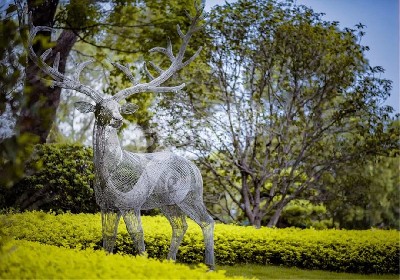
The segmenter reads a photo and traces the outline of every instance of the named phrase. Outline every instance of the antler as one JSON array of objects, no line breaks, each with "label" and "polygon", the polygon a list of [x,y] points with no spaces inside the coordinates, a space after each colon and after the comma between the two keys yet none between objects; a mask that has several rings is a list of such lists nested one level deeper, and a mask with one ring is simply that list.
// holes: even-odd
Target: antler
[{"label": "antler", "polygon": [[39,58],[36,54],[32,47],[34,38],[38,32],[43,31],[48,31],[52,32],[54,30],[52,28],[44,26],[34,26],[32,19],[32,13],[30,12],[28,16],[28,20],[30,33],[28,37],[28,41],[26,45],[28,52],[28,54],[32,61],[45,73],[50,76],[53,80],[42,79],[51,83],[51,87],[57,86],[62,88],[75,90],[84,94],[88,96],[96,102],[99,102],[103,99],[100,94],[93,89],[87,86],[80,83],[79,78],[81,72],[87,65],[94,61],[86,61],[81,63],[77,65],[76,70],[72,78],[69,78],[63,74],[59,72],[60,53],[58,51],[57,53],[52,67],[48,65],[45,61],[46,59],[52,51],[52,49],[47,49]]},{"label": "antler", "polygon": [[[178,71],[190,63],[198,56],[202,49],[201,46],[192,57],[185,61],[184,60],[184,55],[190,39],[194,33],[202,27],[197,25],[202,18],[202,9],[197,9],[196,17],[189,17],[192,22],[186,34],[182,32],[179,25],[177,25],[177,31],[183,42],[176,56],[173,54],[171,42],[168,38],[167,48],[158,47],[152,48],[149,52],[159,52],[165,54],[171,62],[170,68],[163,70],[152,62],[150,64],[160,75],[155,79],[147,69],[146,64],[144,64],[144,69],[151,82],[140,84],[133,82],[134,86],[121,90],[112,97],[118,101],[125,99],[136,93],[145,92],[175,92],[182,89],[185,85],[184,83],[180,85],[171,87],[161,87],[159,86],[168,80],[168,79]],[[128,76],[131,81],[134,81],[133,77],[128,68],[117,63],[112,63]]]}]

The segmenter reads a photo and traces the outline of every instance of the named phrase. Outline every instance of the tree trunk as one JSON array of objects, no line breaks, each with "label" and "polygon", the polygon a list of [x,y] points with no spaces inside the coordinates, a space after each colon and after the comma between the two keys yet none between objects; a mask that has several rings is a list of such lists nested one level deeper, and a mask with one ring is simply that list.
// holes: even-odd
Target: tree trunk
[{"label": "tree trunk", "polygon": [[262,217],[261,217],[260,213],[255,213],[254,218],[253,226],[258,229],[261,227],[261,221]]},{"label": "tree trunk", "polygon": [[248,183],[249,174],[244,171],[241,172],[242,188],[242,192],[243,204],[242,209],[245,213],[247,218],[248,218],[251,225],[258,229],[261,227],[261,223],[263,216],[262,212],[260,209],[260,192],[256,190],[252,197],[250,192],[249,181]]},{"label": "tree trunk", "polygon": [[250,224],[254,225],[255,219],[254,213],[253,213],[252,209],[252,205],[250,197],[250,192],[247,180],[248,176],[247,172],[241,171],[242,190],[241,188],[243,202],[242,209],[249,220]]},{"label": "tree trunk", "polygon": [[[41,70],[29,59],[26,69],[26,78],[24,90],[24,98],[22,104],[21,112],[17,122],[17,135],[28,134],[38,135],[40,143],[45,143],[55,117],[56,111],[60,101],[61,88],[57,87],[51,88],[45,84],[38,77]],[[53,22],[58,0],[39,1],[40,5],[37,5],[38,1],[28,1],[28,8],[32,13],[32,21],[35,26],[53,26]],[[77,39],[77,35],[70,30],[64,30],[58,39],[52,53],[49,57],[46,62],[51,65],[57,52],[60,52],[59,72],[64,73],[68,55]],[[42,32],[37,34],[44,40],[38,40],[33,47],[39,57],[48,47],[51,35],[49,32]]]},{"label": "tree trunk", "polygon": [[275,212],[268,222],[267,227],[275,227],[277,224],[279,220],[279,219],[284,207],[287,204],[281,203],[279,203],[277,208]]}]

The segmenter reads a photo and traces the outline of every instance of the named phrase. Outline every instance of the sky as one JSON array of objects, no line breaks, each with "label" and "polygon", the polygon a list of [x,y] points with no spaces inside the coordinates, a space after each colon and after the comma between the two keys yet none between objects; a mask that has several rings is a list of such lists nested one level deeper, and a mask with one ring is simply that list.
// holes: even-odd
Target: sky
[{"label": "sky", "polygon": [[[361,44],[369,46],[370,50],[366,54],[371,66],[381,66],[386,70],[382,77],[393,81],[393,87],[391,95],[384,104],[392,106],[396,113],[400,113],[399,88],[399,1],[397,0],[295,0],[295,4],[309,6],[316,12],[321,12],[325,13],[324,20],[337,21],[340,23],[339,27],[343,28],[347,27],[352,28],[359,23],[366,25],[366,34],[362,39]],[[213,5],[223,5],[226,0],[206,0],[206,11],[210,10]],[[231,3],[236,0],[228,0]]]}]

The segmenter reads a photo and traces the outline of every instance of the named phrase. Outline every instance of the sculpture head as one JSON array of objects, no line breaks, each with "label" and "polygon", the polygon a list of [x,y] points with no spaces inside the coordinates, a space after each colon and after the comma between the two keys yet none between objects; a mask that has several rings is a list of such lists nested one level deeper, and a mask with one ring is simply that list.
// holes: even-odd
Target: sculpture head
[{"label": "sculpture head", "polygon": [[82,101],[76,102],[75,106],[80,112],[85,113],[93,112],[95,115],[96,123],[101,126],[110,126],[114,128],[118,128],[122,126],[123,120],[122,114],[133,114],[139,107],[135,104],[131,103],[127,103],[120,105],[117,101],[112,98],[103,99],[94,105],[88,102]]}]

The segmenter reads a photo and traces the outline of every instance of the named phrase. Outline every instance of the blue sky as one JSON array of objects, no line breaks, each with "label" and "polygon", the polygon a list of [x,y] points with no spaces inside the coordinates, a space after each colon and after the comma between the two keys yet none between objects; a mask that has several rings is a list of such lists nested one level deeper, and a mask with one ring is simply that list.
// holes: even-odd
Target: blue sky
[{"label": "blue sky", "polygon": [[[324,19],[331,21],[340,21],[340,28],[348,27],[352,28],[360,22],[366,25],[366,33],[361,43],[370,47],[370,50],[366,54],[371,66],[382,66],[386,71],[382,77],[389,79],[393,81],[393,87],[391,97],[384,103],[393,107],[398,114],[400,112],[399,107],[399,43],[399,4],[398,0],[294,0],[298,5],[302,4],[312,8],[315,12],[321,12],[325,13]],[[223,0],[206,0],[206,9],[208,12],[213,5],[222,5],[226,2]],[[227,2],[233,2],[236,0],[230,0]]]}]

